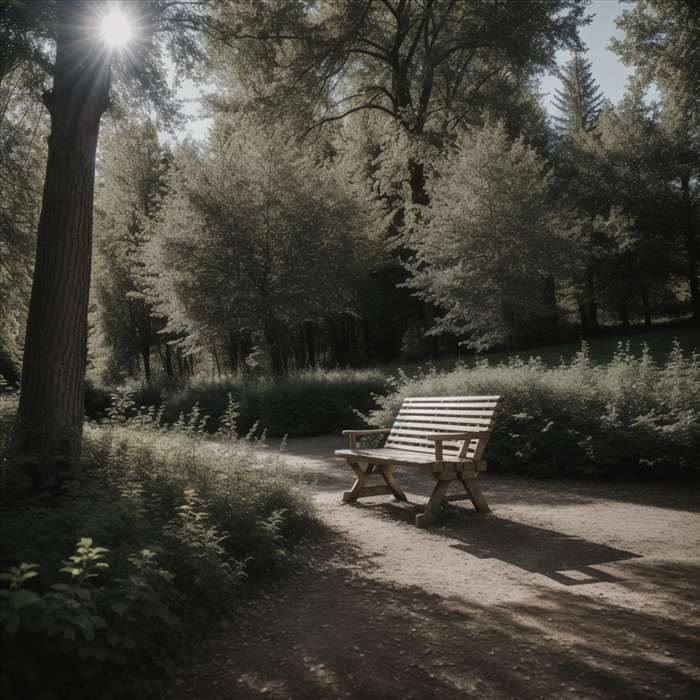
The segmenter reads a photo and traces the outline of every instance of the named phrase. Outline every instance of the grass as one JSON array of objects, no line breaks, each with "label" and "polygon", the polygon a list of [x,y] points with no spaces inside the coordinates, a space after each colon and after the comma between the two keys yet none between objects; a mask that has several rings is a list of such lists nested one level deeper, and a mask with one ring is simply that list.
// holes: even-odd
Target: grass
[{"label": "grass", "polygon": [[[619,343],[629,344],[630,353],[637,357],[641,356],[643,347],[647,345],[651,358],[658,364],[663,364],[673,348],[674,341],[678,341],[681,347],[689,351],[700,350],[700,327],[681,326],[649,330],[639,329],[626,334],[616,333],[610,336],[590,338],[587,342],[591,361],[598,365],[606,365],[613,361]],[[512,357],[539,357],[548,368],[558,366],[562,360],[570,363],[581,349],[581,341],[573,341],[568,343],[544,346],[511,353],[494,353],[485,355],[491,365],[509,361]],[[473,357],[464,357],[466,363],[473,365],[477,358]]]}]

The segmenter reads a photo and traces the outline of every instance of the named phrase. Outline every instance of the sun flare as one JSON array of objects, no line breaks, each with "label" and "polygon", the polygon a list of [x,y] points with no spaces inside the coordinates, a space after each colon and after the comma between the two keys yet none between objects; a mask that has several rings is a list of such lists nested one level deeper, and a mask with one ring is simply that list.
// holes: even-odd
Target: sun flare
[{"label": "sun flare", "polygon": [[100,30],[103,40],[113,48],[120,48],[125,46],[134,35],[133,27],[127,15],[118,9],[112,9],[103,18],[100,26]]}]

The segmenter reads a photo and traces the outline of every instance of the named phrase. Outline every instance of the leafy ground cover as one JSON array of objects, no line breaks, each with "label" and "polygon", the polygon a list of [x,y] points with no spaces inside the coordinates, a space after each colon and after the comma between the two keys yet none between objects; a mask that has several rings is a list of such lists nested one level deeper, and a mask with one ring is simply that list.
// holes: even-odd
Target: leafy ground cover
[{"label": "leafy ground cover", "polygon": [[[307,538],[322,532],[303,483],[283,473],[279,459],[262,455],[250,441],[235,439],[234,410],[218,435],[222,442],[217,451],[205,447],[200,417],[193,415],[171,428],[163,427],[147,412],[127,419],[129,405],[120,404],[112,411],[108,424],[86,428],[83,465],[61,495],[48,495],[12,502],[16,482],[6,460],[2,469],[3,491],[0,561],[3,572],[0,593],[0,635],[4,662],[0,678],[2,697],[123,697],[143,692],[154,679],[168,671],[186,639],[245,600],[248,582],[278,574],[294,557],[295,548]],[[7,415],[13,407],[13,398],[2,397],[2,414]]]}]

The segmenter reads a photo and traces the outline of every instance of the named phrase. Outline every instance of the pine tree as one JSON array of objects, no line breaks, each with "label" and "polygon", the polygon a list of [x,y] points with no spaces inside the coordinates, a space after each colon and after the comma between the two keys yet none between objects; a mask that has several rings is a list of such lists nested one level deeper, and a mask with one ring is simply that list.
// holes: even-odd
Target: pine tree
[{"label": "pine tree", "polygon": [[570,133],[583,129],[588,131],[595,126],[603,104],[604,98],[592,74],[592,64],[585,56],[583,52],[575,51],[564,67],[557,72],[557,76],[561,81],[563,89],[555,90],[554,105],[560,111],[562,116],[553,116],[554,121],[559,130]]}]

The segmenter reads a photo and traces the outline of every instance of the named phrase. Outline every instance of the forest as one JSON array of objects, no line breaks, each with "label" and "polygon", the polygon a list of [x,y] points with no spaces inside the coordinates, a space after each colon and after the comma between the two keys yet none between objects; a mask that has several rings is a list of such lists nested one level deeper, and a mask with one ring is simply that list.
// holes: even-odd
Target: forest
[{"label": "forest", "polygon": [[[122,76],[102,125],[95,183],[94,249],[89,316],[89,375],[111,387],[130,379],[148,382],[159,376],[180,382],[202,371],[219,377],[252,369],[281,375],[307,367],[357,367],[458,354],[457,350],[520,349],[594,334],[602,327],[652,323],[658,319],[700,318],[698,271],[696,70],[676,62],[676,44],[652,57],[632,12],[621,22],[626,35],[613,47],[636,71],[618,105],[603,99],[583,45],[576,45],[576,27],[587,15],[577,3],[542,3],[534,17],[527,3],[509,9],[505,22],[432,4],[429,17],[415,7],[386,28],[392,12],[384,3],[370,3],[367,18],[354,15],[364,3],[325,3],[322,16],[292,16],[293,3],[281,2],[269,11],[224,2],[215,18],[220,32],[236,21],[236,36],[203,39],[201,61],[190,67],[207,86],[206,109],[213,123],[205,142],[166,137],[178,118],[170,86],[153,75]],[[48,115],[40,95],[47,79],[39,65],[3,56],[3,235],[1,372],[9,382],[18,381],[47,149]],[[561,46],[575,49],[560,72],[554,117],[549,119],[538,92],[538,78]],[[141,78],[155,95],[145,107],[131,106]],[[493,40],[476,29],[489,20],[499,29]],[[305,36],[298,46],[281,36],[286,32]],[[113,60],[137,61],[128,48]],[[652,80],[660,99],[644,98]],[[34,47],[5,45],[21,55]],[[39,42],[41,26],[25,39]]]},{"label": "forest", "polygon": [[[152,697],[168,688],[185,636],[247,603],[251,588],[302,566],[310,542],[328,542],[329,519],[317,509],[318,494],[266,444],[391,424],[405,396],[502,395],[503,419],[494,433],[491,462],[497,476],[697,480],[700,429],[700,5],[691,0],[632,0],[620,4],[609,48],[630,73],[620,100],[604,95],[582,33],[605,3],[572,0],[0,0],[0,429],[1,469],[0,637],[14,668],[0,673],[0,689],[10,697]],[[550,97],[543,89],[545,75],[556,75],[559,86]],[[194,93],[205,131],[192,129]],[[283,697],[314,697],[307,688]]]}]

